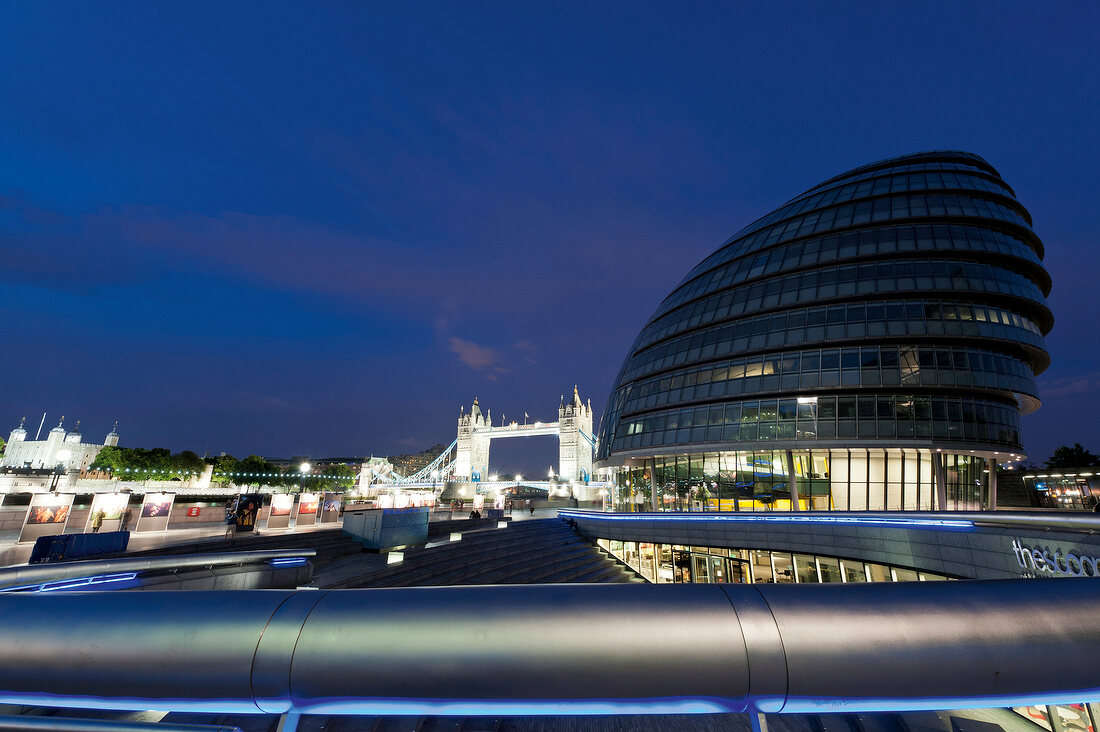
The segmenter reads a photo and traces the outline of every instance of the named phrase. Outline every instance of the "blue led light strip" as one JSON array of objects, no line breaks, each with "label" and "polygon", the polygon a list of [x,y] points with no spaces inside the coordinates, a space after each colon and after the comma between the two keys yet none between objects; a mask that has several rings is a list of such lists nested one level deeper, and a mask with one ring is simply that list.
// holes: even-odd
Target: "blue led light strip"
[{"label": "blue led light strip", "polygon": [[75,578],[44,583],[2,588],[0,592],[25,592],[29,591],[38,592],[60,591],[111,583],[126,582],[136,580],[137,572],[122,573]]},{"label": "blue led light strip", "polygon": [[305,564],[308,560],[304,557],[292,557],[288,558],[276,558],[269,560],[270,565],[278,567],[283,566],[289,566]]},{"label": "blue led light strip", "polygon": [[798,515],[786,514],[779,515],[740,513],[727,514],[723,513],[675,513],[600,514],[559,510],[559,516],[576,520],[613,521],[710,522],[759,523],[809,523],[847,525],[886,526],[938,529],[955,529],[968,530],[974,527],[973,521],[961,519],[922,519],[899,517],[895,518],[871,516],[864,517],[831,515],[820,513]]}]

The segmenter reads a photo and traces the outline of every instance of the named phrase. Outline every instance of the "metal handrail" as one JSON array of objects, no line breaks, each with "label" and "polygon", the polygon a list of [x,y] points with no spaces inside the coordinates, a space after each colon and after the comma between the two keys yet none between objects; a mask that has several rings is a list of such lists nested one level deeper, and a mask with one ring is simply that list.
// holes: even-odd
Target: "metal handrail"
[{"label": "metal handrail", "polygon": [[242,732],[238,726],[167,723],[154,723],[120,720],[71,718],[21,715],[0,715],[0,731],[44,730],[51,732]]},{"label": "metal handrail", "polygon": [[1,703],[115,709],[322,714],[540,714],[774,712],[864,712],[1099,702],[1100,682],[1094,667],[1100,648],[1100,582],[1088,579],[1010,580],[804,585],[605,584],[361,589],[357,590],[0,594]]},{"label": "metal handrail", "polygon": [[936,522],[965,522],[972,525],[1034,528],[1046,530],[1100,533],[1100,513],[997,511],[782,511],[701,512],[687,511],[621,513],[579,509],[562,509],[558,515],[573,519],[615,517],[624,520],[635,517],[641,520],[678,519],[691,517],[695,520],[703,520],[708,517],[766,521],[770,519],[775,520],[836,522],[849,521],[855,523],[920,521],[931,526]]},{"label": "metal handrail", "polygon": [[210,553],[160,557],[141,557],[78,561],[41,565],[29,565],[0,568],[0,592],[8,592],[13,589],[99,575],[161,571],[199,567],[230,566],[252,563],[273,559],[314,557],[316,549],[292,549]]}]

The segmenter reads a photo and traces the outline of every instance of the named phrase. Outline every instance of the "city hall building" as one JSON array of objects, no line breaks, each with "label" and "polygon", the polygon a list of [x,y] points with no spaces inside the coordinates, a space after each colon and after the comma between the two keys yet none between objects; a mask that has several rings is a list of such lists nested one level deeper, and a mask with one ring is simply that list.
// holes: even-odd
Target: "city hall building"
[{"label": "city hall building", "polygon": [[610,508],[617,511],[938,510],[996,508],[996,464],[1021,459],[1020,416],[1039,408],[1035,378],[1050,364],[1043,340],[1054,320],[1045,300],[1052,283],[1042,264],[1044,250],[1026,210],[994,167],[975,154],[947,151],[908,155],[860,167],[817,185],[740,231],[696,266],[662,302],[634,341],[617,377],[599,430],[597,466],[611,475]]}]

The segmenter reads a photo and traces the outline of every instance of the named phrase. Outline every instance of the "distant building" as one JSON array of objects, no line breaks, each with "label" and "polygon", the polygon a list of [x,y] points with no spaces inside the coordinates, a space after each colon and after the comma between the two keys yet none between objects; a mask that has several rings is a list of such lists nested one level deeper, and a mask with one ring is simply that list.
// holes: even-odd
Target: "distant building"
[{"label": "distant building", "polygon": [[83,443],[78,420],[73,432],[66,432],[63,426],[64,416],[58,425],[49,432],[46,439],[29,441],[25,438],[27,434],[23,426],[25,419],[10,433],[5,453],[0,466],[7,468],[50,469],[59,468],[64,471],[86,471],[104,446],[118,446],[117,422],[102,444]]},{"label": "distant building", "polygon": [[388,458],[397,473],[403,476],[409,476],[424,469],[437,457],[444,451],[447,445],[438,444],[418,453],[393,456]]}]

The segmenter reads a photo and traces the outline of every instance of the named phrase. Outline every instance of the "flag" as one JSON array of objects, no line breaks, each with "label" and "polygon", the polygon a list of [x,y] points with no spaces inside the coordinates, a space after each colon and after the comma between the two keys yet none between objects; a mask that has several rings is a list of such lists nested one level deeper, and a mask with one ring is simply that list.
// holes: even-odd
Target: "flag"
[{"label": "flag", "polygon": [[529,417],[528,413],[525,412],[525,419],[528,419]]}]

